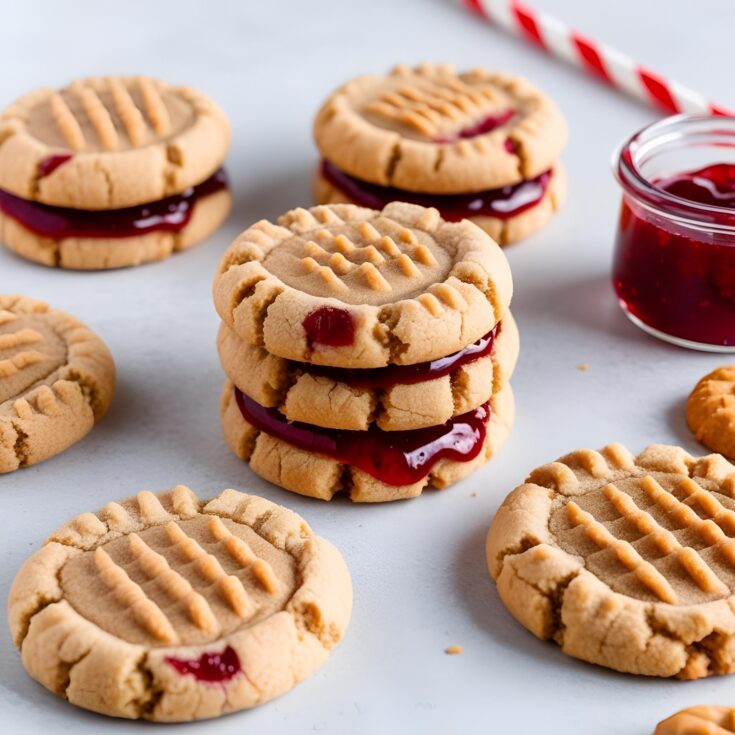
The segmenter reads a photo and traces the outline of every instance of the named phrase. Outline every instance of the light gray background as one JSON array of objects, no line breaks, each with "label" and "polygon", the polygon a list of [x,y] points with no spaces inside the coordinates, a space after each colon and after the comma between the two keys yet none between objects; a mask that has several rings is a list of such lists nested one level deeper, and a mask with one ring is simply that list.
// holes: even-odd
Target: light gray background
[{"label": "light gray background", "polygon": [[[356,607],[346,639],[322,670],[289,694],[256,710],[205,724],[180,726],[180,731],[293,733],[472,732],[648,734],[659,719],[683,706],[701,702],[735,704],[735,681],[730,677],[688,684],[621,676],[571,659],[527,633],[504,611],[486,574],[483,545],[487,526],[500,500],[533,468],[575,448],[622,441],[635,451],[654,441],[676,442],[697,453],[698,449],[683,421],[682,402],[697,378],[723,360],[663,345],[640,333],[619,311],[608,280],[619,195],[608,168],[611,150],[624,137],[655,118],[655,114],[470,17],[447,0],[269,0],[265,2],[59,2],[0,2],[0,108],[36,85],[61,85],[78,75],[141,72],[199,86],[216,98],[230,114],[235,136],[229,162],[236,205],[227,226],[199,248],[159,264],[112,273],[55,272],[23,261],[0,249],[0,289],[40,297],[82,318],[108,342],[119,367],[119,388],[109,416],[83,441],[53,461],[0,478],[0,597],[5,599],[15,571],[47,534],[71,516],[144,488],[163,489],[182,481],[207,497],[228,486],[254,491],[295,509],[342,550],[353,574]],[[221,253],[236,234],[254,221],[309,202],[309,173],[317,158],[310,136],[311,117],[327,92],[353,75],[422,59],[501,68],[528,76],[557,100],[570,122],[571,138],[565,157],[571,189],[567,206],[542,233],[507,251],[516,280],[513,310],[522,332],[522,354],[513,383],[519,405],[515,430],[500,457],[455,488],[398,504],[369,507],[305,500],[261,481],[231,455],[220,434],[217,405],[222,378],[214,347],[217,320],[210,299],[210,281]],[[732,83],[733,0],[616,0],[528,0],[726,104],[735,105]],[[3,624],[0,628],[0,730],[4,732],[130,732],[146,725],[104,719],[69,706],[27,678]],[[453,643],[464,646],[465,654],[449,658],[442,651]]]}]

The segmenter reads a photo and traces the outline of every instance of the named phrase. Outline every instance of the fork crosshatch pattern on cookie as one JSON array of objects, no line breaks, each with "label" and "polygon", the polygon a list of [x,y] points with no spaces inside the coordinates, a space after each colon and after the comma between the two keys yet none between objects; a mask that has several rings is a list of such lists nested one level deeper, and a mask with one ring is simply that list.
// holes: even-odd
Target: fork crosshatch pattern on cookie
[{"label": "fork crosshatch pattern on cookie", "polygon": [[77,319],[40,301],[18,295],[0,295],[0,473],[8,472],[43,461],[66,449],[86,435],[108,410],[115,388],[115,368],[112,356],[102,340]]},{"label": "fork crosshatch pattern on cookie", "polygon": [[570,655],[624,672],[688,679],[735,672],[735,659],[730,655],[735,627],[735,467],[718,454],[695,459],[677,446],[653,445],[636,457],[620,445],[610,445],[598,452],[582,449],[534,471],[502,504],[487,535],[487,562],[501,598],[513,615],[537,637],[554,640]]},{"label": "fork crosshatch pattern on cookie", "polygon": [[145,490],[121,502],[111,502],[98,512],[81,514],[56,532],[21,568],[12,586],[8,604],[10,628],[28,673],[51,691],[84,708],[119,717],[174,721],[209,718],[257,705],[283,693],[321,666],[345,632],[351,612],[352,594],[349,573],[336,548],[314,534],[301,517],[262,498],[227,489],[211,501],[200,500],[188,487],[179,486],[159,495]]}]

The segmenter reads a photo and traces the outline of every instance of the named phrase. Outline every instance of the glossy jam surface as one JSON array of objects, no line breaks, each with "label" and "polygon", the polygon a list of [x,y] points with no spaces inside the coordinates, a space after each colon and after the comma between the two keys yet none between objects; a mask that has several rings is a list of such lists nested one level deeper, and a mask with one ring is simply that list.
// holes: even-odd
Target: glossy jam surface
[{"label": "glossy jam surface", "polygon": [[38,165],[38,177],[41,178],[48,176],[65,163],[73,158],[73,153],[64,153],[62,154],[55,154],[43,159]]},{"label": "glossy jam surface", "polygon": [[335,307],[322,307],[308,314],[302,323],[310,343],[334,347],[348,346],[353,344],[355,329],[353,320],[349,311]]},{"label": "glossy jam surface", "polygon": [[487,404],[438,426],[408,431],[385,432],[373,426],[368,431],[350,431],[326,429],[302,423],[288,421],[277,410],[265,408],[235,389],[236,398],[241,412],[246,421],[262,431],[301,449],[325,455],[339,462],[357,467],[380,481],[393,486],[409,485],[422,480],[440,459],[446,458],[458,461],[469,461],[480,453],[485,439],[490,410]]},{"label": "glossy jam surface", "polygon": [[467,347],[451,355],[433,361],[408,365],[390,365],[382,368],[364,369],[346,369],[312,365],[308,366],[308,374],[324,376],[358,389],[388,389],[397,384],[416,384],[448,375],[463,366],[492,353],[496,337],[500,330],[499,324],[491,332]]},{"label": "glossy jam surface", "polygon": [[513,108],[497,113],[491,114],[486,116],[479,121],[468,126],[451,135],[438,137],[433,140],[438,143],[447,143],[454,142],[461,139],[467,139],[491,132],[496,129],[506,124],[515,116],[516,112]]},{"label": "glossy jam surface", "polygon": [[182,193],[158,201],[123,209],[93,211],[50,206],[24,199],[0,189],[0,211],[20,222],[23,226],[39,235],[53,239],[59,239],[76,237],[101,238],[131,237],[155,231],[180,232],[189,222],[197,201],[201,198],[227,188],[227,177],[221,168],[211,177],[197,186],[188,188]]},{"label": "glossy jam surface", "polygon": [[[735,346],[735,241],[729,242],[725,236],[687,229],[654,218],[629,198],[624,198],[615,250],[613,274],[616,291],[628,312],[650,327],[672,336],[698,343],[723,346]],[[727,212],[711,212],[706,219],[711,222],[735,226],[735,164],[717,164],[653,182],[656,188],[688,201],[732,210],[732,215]],[[663,199],[660,205],[665,212],[667,204]]]},{"label": "glossy jam surface", "polygon": [[223,683],[229,681],[241,671],[241,665],[238,655],[232,647],[228,646],[221,652],[215,653],[203,653],[198,659],[183,659],[175,657],[166,657],[166,662],[182,675],[192,675],[198,680],[211,683]]},{"label": "glossy jam surface", "polygon": [[341,191],[351,200],[359,205],[375,209],[381,209],[392,201],[402,201],[437,208],[444,219],[451,221],[482,215],[502,219],[506,219],[517,215],[539,203],[545,193],[552,175],[552,171],[547,171],[535,178],[514,185],[473,193],[448,195],[417,193],[391,187],[386,187],[366,182],[349,175],[328,161],[323,160],[321,166],[321,174],[330,184]]}]

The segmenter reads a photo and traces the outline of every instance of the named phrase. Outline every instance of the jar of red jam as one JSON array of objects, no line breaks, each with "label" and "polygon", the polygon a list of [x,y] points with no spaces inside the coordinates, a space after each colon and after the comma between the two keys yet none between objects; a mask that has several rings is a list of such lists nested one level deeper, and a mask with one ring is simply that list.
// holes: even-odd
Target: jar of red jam
[{"label": "jar of red jam", "polygon": [[651,334],[681,346],[710,351],[735,352],[735,118],[679,115],[662,120],[640,131],[621,146],[613,161],[614,172],[623,190],[622,207],[615,246],[613,281],[622,308],[632,321]]}]

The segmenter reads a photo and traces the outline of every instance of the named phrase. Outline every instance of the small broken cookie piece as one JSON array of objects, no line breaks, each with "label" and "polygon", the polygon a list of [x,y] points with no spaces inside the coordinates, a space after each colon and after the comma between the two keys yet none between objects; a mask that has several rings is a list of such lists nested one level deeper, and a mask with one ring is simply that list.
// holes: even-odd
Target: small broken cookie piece
[{"label": "small broken cookie piece", "polygon": [[724,735],[735,732],[735,708],[718,706],[705,706],[701,705],[687,708],[678,712],[657,725],[653,735]]},{"label": "small broken cookie piece", "polygon": [[8,472],[43,461],[61,452],[82,438],[107,413],[115,387],[115,368],[112,356],[102,340],[77,319],[64,312],[49,308],[45,303],[17,295],[0,295],[0,473]]},{"label": "small broken cookie piece", "polygon": [[567,139],[567,127],[559,110],[549,98],[523,78],[479,68],[458,73],[451,65],[423,64],[417,67],[397,66],[389,74],[360,76],[335,90],[324,103],[314,122],[314,138],[322,156],[315,178],[315,199],[322,204],[349,203],[380,209],[393,200],[437,208],[445,220],[471,219],[502,245],[521,240],[543,226],[561,205],[566,195],[565,172],[559,159]]},{"label": "small broken cookie piece", "polygon": [[283,694],[321,666],[344,635],[351,614],[352,594],[350,575],[337,549],[313,533],[301,516],[262,498],[227,489],[211,501],[200,500],[191,489],[181,485],[159,495],[146,491],[75,518],[53,534],[24,564],[11,587],[8,603],[9,626],[27,672],[46,688],[80,707],[111,716],[173,722],[211,718],[257,705]]},{"label": "small broken cookie piece", "polygon": [[225,218],[232,203],[226,176],[221,168],[230,142],[230,127],[224,112],[202,92],[143,76],[133,77],[104,77],[76,80],[61,90],[39,89],[26,95],[6,109],[0,118],[0,241],[19,256],[49,266],[87,270],[125,267],[160,259],[198,243],[216,229]]},{"label": "small broken cookie piece", "polygon": [[686,409],[687,423],[699,441],[709,448],[731,458],[735,458],[735,366],[722,366],[709,373],[698,382],[687,400]]},{"label": "small broken cookie piece", "polygon": [[652,445],[636,456],[617,443],[598,451],[581,449],[537,469],[501,505],[491,525],[486,546],[488,568],[503,602],[518,621],[540,638],[554,640],[568,655],[622,672],[642,675],[691,679],[735,672],[735,660],[728,654],[735,641],[735,467],[719,454],[696,458],[677,446]]}]

